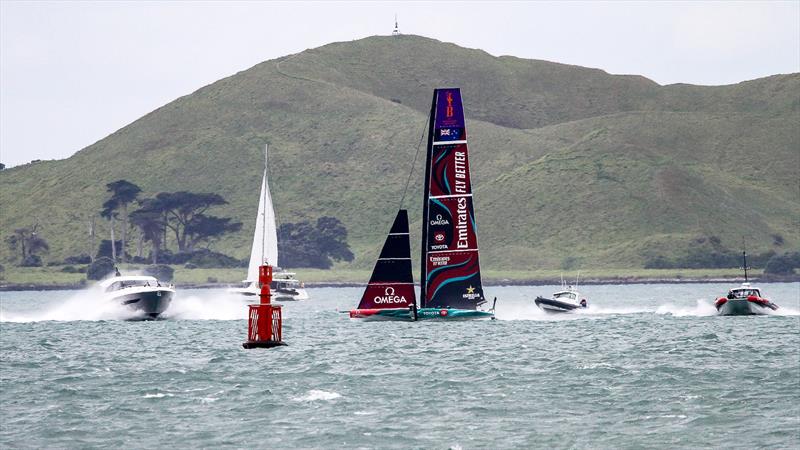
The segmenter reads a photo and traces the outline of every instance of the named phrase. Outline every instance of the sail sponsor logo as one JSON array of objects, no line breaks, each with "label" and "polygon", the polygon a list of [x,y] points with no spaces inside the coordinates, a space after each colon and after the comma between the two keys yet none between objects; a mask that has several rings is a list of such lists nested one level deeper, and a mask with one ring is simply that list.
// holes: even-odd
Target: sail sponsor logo
[{"label": "sail sponsor logo", "polygon": [[444,266],[448,264],[450,260],[450,256],[434,256],[429,259],[432,266],[436,267],[439,266]]},{"label": "sail sponsor logo", "polygon": [[396,304],[407,303],[406,297],[395,295],[395,289],[390,286],[385,289],[384,296],[376,296],[373,301],[376,304]]},{"label": "sail sponsor logo", "polygon": [[480,298],[481,297],[480,292],[476,292],[476,288],[475,288],[470,285],[466,290],[466,291],[462,296],[462,298],[471,300],[475,300]]},{"label": "sail sponsor logo", "polygon": [[437,232],[434,236],[434,240],[437,242],[443,242],[445,239],[445,234],[440,232]]},{"label": "sail sponsor logo", "polygon": [[467,194],[467,185],[466,181],[467,173],[467,156],[465,151],[454,151],[455,188],[455,192],[459,194]]},{"label": "sail sponsor logo", "polygon": [[453,99],[452,92],[448,91],[446,96],[447,106],[445,110],[445,114],[446,118],[452,118],[454,115]]},{"label": "sail sponsor logo", "polygon": [[450,223],[448,220],[443,218],[441,214],[437,214],[435,219],[430,221],[430,225],[433,226],[449,225]]},{"label": "sail sponsor logo", "polygon": [[457,245],[457,249],[465,249],[469,247],[469,243],[468,239],[469,235],[468,230],[468,224],[467,197],[459,197],[457,203],[457,217],[458,221],[456,227],[458,236]]}]

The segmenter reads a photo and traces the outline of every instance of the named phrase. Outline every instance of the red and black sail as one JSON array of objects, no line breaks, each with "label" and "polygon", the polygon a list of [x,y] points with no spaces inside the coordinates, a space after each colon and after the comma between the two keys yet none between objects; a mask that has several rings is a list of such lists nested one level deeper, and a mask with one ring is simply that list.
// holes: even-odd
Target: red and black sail
[{"label": "red and black sail", "polygon": [[408,217],[406,209],[399,210],[374,268],[372,275],[359,304],[357,309],[407,308],[416,301],[413,281],[409,233]]},{"label": "red and black sail", "polygon": [[422,229],[421,292],[421,307],[472,309],[485,302],[480,273],[475,217],[472,198],[466,130],[460,92],[459,88],[435,89],[432,103],[428,137]]}]

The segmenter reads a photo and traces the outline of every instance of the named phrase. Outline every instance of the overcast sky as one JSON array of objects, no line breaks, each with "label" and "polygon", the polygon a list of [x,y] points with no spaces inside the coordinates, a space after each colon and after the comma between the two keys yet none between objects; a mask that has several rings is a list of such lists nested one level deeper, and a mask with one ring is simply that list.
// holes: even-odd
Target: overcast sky
[{"label": "overcast sky", "polygon": [[774,2],[605,2],[268,2],[1,2],[0,7],[0,161],[11,167],[35,159],[64,159],[156,108],[212,82],[267,60],[337,41],[390,34],[396,12],[402,33],[426,36],[499,55],[507,55],[594,67],[616,74],[641,74],[663,85],[678,82],[711,85],[728,84],[778,73],[800,72],[800,1]]}]

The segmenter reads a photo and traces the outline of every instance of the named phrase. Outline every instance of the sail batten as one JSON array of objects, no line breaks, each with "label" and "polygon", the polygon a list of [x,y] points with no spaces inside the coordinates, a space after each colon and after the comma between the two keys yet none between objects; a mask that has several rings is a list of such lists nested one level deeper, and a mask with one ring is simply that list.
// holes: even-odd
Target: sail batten
[{"label": "sail batten", "polygon": [[469,165],[467,137],[460,91],[456,88],[435,89],[432,101],[427,149],[422,230],[421,307],[448,307],[464,309],[473,309],[485,302],[482,287]]}]

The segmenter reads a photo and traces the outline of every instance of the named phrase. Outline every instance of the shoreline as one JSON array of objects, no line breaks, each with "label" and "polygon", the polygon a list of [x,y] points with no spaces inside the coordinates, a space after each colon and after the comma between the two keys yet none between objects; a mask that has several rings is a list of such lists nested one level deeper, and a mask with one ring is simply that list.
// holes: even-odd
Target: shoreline
[{"label": "shoreline", "polygon": [[[599,277],[580,280],[579,284],[583,286],[590,285],[664,284],[701,284],[722,283],[739,284],[745,281],[743,277],[728,278],[728,277],[615,277],[606,278]],[[88,288],[91,284],[85,282],[81,283],[50,284],[28,283],[6,283],[0,284],[0,292],[26,291],[80,290]],[[490,279],[483,280],[483,285],[488,287],[507,286],[546,286],[561,285],[561,279],[534,278],[530,279]],[[314,281],[305,283],[305,288],[354,287],[365,287],[366,283],[342,281]],[[750,277],[750,283],[787,283],[800,282],[800,274],[785,276],[766,276]],[[176,283],[174,288],[183,290],[202,289],[223,289],[231,287],[231,283]],[[414,286],[420,286],[416,282]]]}]

